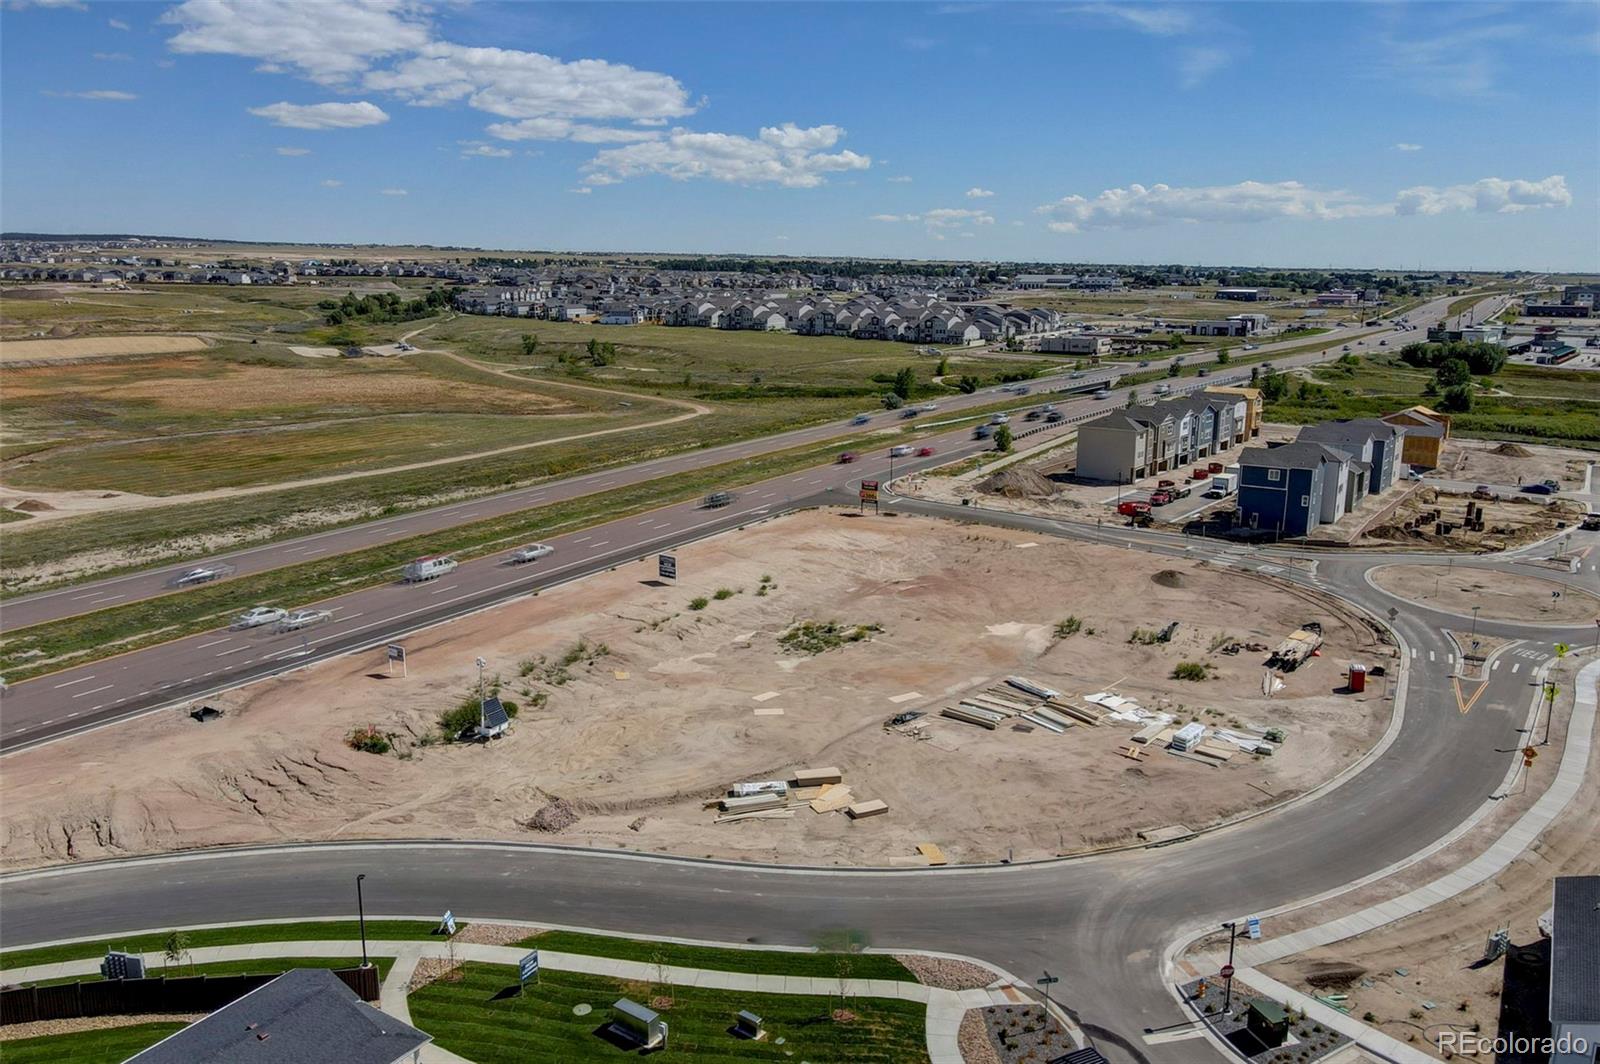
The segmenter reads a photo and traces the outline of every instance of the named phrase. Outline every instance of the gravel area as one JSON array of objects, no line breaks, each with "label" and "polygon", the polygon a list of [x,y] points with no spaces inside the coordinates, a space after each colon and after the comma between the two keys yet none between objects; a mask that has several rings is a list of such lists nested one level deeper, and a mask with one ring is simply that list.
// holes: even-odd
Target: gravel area
[{"label": "gravel area", "polygon": [[[419,960],[408,984],[408,992],[414,992],[442,978],[452,975],[463,963],[460,959],[425,957]],[[459,981],[460,977],[457,973],[449,981]]]},{"label": "gravel area", "polygon": [[1043,1005],[1018,1005],[990,1006],[980,1010],[992,1050],[1003,1064],[1035,1064],[1039,1061],[1052,1059],[1075,1048],[1069,1035],[1052,1018],[1047,1025]]},{"label": "gravel area", "polygon": [[925,985],[948,990],[981,989],[995,982],[1000,977],[988,968],[969,961],[922,955],[896,955],[896,959],[915,975],[918,981]]},{"label": "gravel area", "polygon": [[521,940],[538,933],[539,929],[518,925],[472,922],[460,930],[452,939],[456,942],[499,946],[512,945]]},{"label": "gravel area", "polygon": [[984,1012],[980,1009],[973,1009],[964,1013],[958,1032],[958,1046],[964,1064],[1002,1064],[1001,1058],[988,1037]]},{"label": "gravel area", "polygon": [[168,1014],[153,1013],[133,1015],[85,1017],[31,1022],[0,1026],[0,1042],[13,1040],[62,1035],[150,1023],[178,1022],[188,1024],[204,1017],[205,1013]]}]

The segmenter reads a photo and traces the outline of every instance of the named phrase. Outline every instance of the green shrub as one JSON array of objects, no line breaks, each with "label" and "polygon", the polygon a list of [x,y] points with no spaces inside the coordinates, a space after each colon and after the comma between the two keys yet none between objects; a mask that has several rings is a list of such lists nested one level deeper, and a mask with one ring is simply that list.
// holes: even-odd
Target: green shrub
[{"label": "green shrub", "polygon": [[347,737],[346,741],[348,746],[355,750],[380,755],[388,753],[392,748],[390,740],[374,726],[369,726],[352,731]]},{"label": "green shrub", "polygon": [[1083,627],[1081,619],[1074,615],[1070,615],[1056,624],[1054,634],[1057,639],[1064,639],[1079,633]]},{"label": "green shrub", "polygon": [[714,594],[714,599],[718,601],[722,601],[733,597],[736,592],[732,589],[724,587],[717,590]]},{"label": "green shrub", "polygon": [[1202,681],[1208,679],[1210,674],[1210,667],[1204,663],[1184,661],[1177,664],[1172,671],[1172,678],[1191,681]]},{"label": "green shrub", "polygon": [[704,596],[698,596],[691,600],[688,607],[691,610],[697,611],[704,610],[709,604],[709,599]]}]

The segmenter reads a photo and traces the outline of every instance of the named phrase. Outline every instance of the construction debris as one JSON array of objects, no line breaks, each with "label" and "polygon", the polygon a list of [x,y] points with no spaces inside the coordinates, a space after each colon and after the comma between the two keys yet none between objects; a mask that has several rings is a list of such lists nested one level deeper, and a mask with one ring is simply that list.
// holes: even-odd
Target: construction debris
[{"label": "construction debris", "polygon": [[1044,718],[1043,716],[1030,712],[1025,712],[1019,715],[1024,720],[1057,734],[1064,733],[1069,725]]},{"label": "construction debris", "polygon": [[887,813],[889,806],[881,800],[874,799],[849,805],[846,809],[847,814],[853,821]]},{"label": "construction debris", "polygon": [[929,866],[940,866],[945,865],[949,862],[938,845],[930,843],[917,844],[917,850],[926,860]]},{"label": "construction debris", "polygon": [[1025,678],[1017,676],[1010,676],[1005,679],[1008,685],[1041,699],[1050,700],[1062,698],[1061,694],[1053,689],[1036,683]]},{"label": "construction debris", "polygon": [[809,805],[813,812],[820,813],[836,812],[846,808],[854,800],[849,787],[843,784],[832,784],[824,787],[818,797],[810,801]]},{"label": "construction debris", "polygon": [[724,798],[719,803],[721,809],[726,812],[748,812],[769,809],[782,808],[787,802],[784,794],[765,792],[750,795]]},{"label": "construction debris", "polygon": [[1306,622],[1301,628],[1292,633],[1273,650],[1266,663],[1268,668],[1276,668],[1291,672],[1315,654],[1322,644],[1322,626],[1315,622]]},{"label": "construction debris", "polygon": [[1192,722],[1178,729],[1169,742],[1169,748],[1176,751],[1184,752],[1191,751],[1203,741],[1207,730],[1204,725],[1197,722]]},{"label": "construction debris", "polygon": [[788,788],[787,783],[779,780],[768,780],[734,784],[728,791],[730,797],[741,798],[764,794],[786,795]]}]

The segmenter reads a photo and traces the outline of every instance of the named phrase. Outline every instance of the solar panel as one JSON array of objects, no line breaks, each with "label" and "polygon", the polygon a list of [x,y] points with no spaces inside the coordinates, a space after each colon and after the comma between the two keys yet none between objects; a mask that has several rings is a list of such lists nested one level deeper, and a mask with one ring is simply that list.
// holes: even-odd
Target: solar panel
[{"label": "solar panel", "polygon": [[498,697],[491,697],[481,702],[482,726],[486,729],[493,729],[505,727],[509,722],[509,716]]}]

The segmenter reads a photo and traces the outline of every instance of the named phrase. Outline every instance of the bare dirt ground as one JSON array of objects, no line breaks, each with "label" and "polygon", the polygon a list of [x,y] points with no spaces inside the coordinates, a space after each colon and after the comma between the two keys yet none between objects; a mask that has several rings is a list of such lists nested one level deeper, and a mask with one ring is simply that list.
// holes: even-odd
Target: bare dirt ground
[{"label": "bare dirt ground", "polygon": [[[212,699],[227,715],[203,726],[172,710],[10,757],[0,789],[0,861],[11,867],[223,843],[362,837],[507,837],[762,861],[847,864],[911,861],[918,843],[936,843],[953,862],[1030,858],[1132,841],[1137,831],[1181,823],[1193,829],[1303,792],[1358,759],[1388,723],[1382,694],[1337,694],[1348,660],[1384,660],[1367,626],[1311,593],[1199,564],[925,520],[815,512],[754,527],[680,550],[681,587],[659,587],[652,565],[630,565],[410,637],[410,678],[386,678],[380,653],[346,657]],[[1283,727],[1288,737],[1275,756],[1203,764],[1154,749],[1138,763],[1119,754],[1139,725],[990,731],[938,717],[940,708],[1018,672],[1076,699],[1108,689],[1189,720]],[[802,766],[839,766],[856,800],[884,799],[889,814],[860,821],[800,808],[793,817],[716,825],[703,803],[737,781],[786,777]],[[488,745],[429,745],[439,713],[469,696],[478,653],[522,709],[509,737]],[[1271,645],[1308,619],[1324,624],[1328,643],[1271,701],[1261,696],[1262,653],[1213,650],[1223,636]],[[778,644],[794,621],[882,625],[869,639],[809,656]],[[391,736],[397,751],[383,756],[352,751],[345,737],[367,724]],[[884,720],[904,710],[928,711],[927,741],[884,730]],[[1132,629],[1181,622],[1170,644],[1131,645]],[[1212,678],[1196,682],[1168,678],[1183,659],[1213,665]],[[1053,626],[1072,614],[1085,630],[1057,640]]]},{"label": "bare dirt ground", "polygon": [[1578,490],[1583,485],[1587,463],[1600,459],[1594,452],[1530,444],[1452,438],[1448,443],[1444,468],[1452,478],[1462,480],[1481,480],[1486,483],[1505,485],[1535,483],[1547,478],[1558,480],[1566,490]]},{"label": "bare dirt ground", "polygon": [[[1580,503],[1559,497],[1547,503],[1531,495],[1504,496],[1481,501],[1485,530],[1480,533],[1463,527],[1467,502],[1480,503],[1466,494],[1445,492],[1429,486],[1413,491],[1391,514],[1353,540],[1356,546],[1394,545],[1445,550],[1502,551],[1536,542],[1558,532],[1558,524],[1565,521],[1570,528],[1587,509]],[[1405,526],[1437,509],[1440,520],[1455,525],[1449,533],[1437,533],[1436,522],[1430,519],[1411,529]]]},{"label": "bare dirt ground", "polygon": [[[1555,624],[1585,623],[1600,616],[1600,600],[1577,588],[1523,575],[1475,568],[1410,565],[1385,565],[1371,572],[1372,578],[1381,588],[1403,598],[1454,614],[1470,616],[1474,607],[1481,607],[1479,616],[1484,619]],[[1552,592],[1561,592],[1559,599],[1552,597]]]},{"label": "bare dirt ground", "polygon": [[195,336],[140,335],[136,336],[60,339],[14,340],[0,343],[0,362],[8,363],[27,362],[54,362],[119,355],[175,353],[205,349],[205,340]]},{"label": "bare dirt ground", "polygon": [[[1552,880],[1559,876],[1600,874],[1600,852],[1594,847],[1594,825],[1600,821],[1600,745],[1595,745],[1582,787],[1555,823],[1495,879],[1414,916],[1266,966],[1268,975],[1308,993],[1329,992],[1328,973],[1342,969],[1353,977],[1348,985],[1337,985],[1354,1017],[1374,1016],[1368,1022],[1390,1035],[1439,1056],[1434,1037],[1445,1024],[1469,1030],[1476,1022],[1489,1037],[1497,1031],[1506,960],[1481,964],[1488,935],[1497,928],[1508,927],[1513,948],[1539,944],[1538,918],[1551,906]],[[1272,919],[1274,933],[1320,922],[1412,889],[1466,863],[1509,827],[1546,788],[1560,759],[1575,673],[1590,659],[1566,661],[1552,676],[1564,693],[1557,703],[1552,746],[1542,748],[1529,781],[1515,784],[1509,797],[1460,841],[1403,872],[1306,912]]]}]

